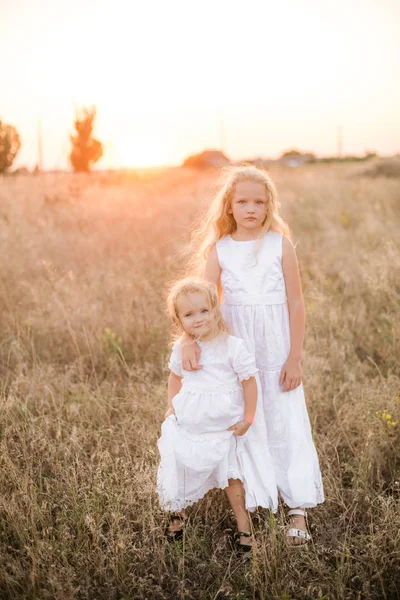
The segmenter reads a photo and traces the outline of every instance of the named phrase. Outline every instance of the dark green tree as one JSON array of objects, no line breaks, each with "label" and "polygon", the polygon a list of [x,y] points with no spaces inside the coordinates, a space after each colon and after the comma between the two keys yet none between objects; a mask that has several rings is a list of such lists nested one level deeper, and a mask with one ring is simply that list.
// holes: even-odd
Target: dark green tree
[{"label": "dark green tree", "polygon": [[89,172],[91,168],[103,155],[103,144],[92,136],[93,125],[96,115],[96,107],[84,108],[83,107],[80,112],[76,111],[74,126],[76,130],[76,134],[70,136],[72,147],[71,152],[69,156],[72,167],[75,172]]},{"label": "dark green tree", "polygon": [[8,125],[0,121],[0,173],[6,171],[12,164],[21,146],[21,143],[19,135],[15,127],[11,125]]}]

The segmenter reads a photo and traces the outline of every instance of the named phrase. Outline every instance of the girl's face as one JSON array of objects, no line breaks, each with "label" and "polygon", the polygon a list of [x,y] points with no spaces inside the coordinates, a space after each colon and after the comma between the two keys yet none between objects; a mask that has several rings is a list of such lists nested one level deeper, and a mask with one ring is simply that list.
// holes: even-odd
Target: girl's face
[{"label": "girl's face", "polygon": [[187,294],[179,296],[177,302],[177,314],[184,330],[189,334],[201,340],[206,338],[212,336],[214,323],[214,312],[211,308],[206,294],[199,292],[191,292]]},{"label": "girl's face", "polygon": [[265,186],[263,183],[249,180],[236,183],[235,190],[228,213],[232,214],[238,228],[250,229],[253,230],[261,227],[267,215],[267,196]]}]

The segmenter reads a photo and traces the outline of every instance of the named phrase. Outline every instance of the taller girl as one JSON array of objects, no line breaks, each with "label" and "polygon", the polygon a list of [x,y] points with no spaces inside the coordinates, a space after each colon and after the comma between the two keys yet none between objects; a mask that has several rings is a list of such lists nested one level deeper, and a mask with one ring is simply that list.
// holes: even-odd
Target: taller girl
[{"label": "taller girl", "polygon": [[[223,296],[222,312],[234,335],[244,340],[249,351],[255,355],[259,374],[259,401],[263,402],[269,445],[279,492],[290,509],[291,526],[288,533],[293,544],[303,543],[310,539],[307,530],[304,510],[324,501],[323,489],[317,454],[314,445],[303,391],[301,357],[305,325],[305,313],[297,258],[288,226],[279,214],[279,204],[275,187],[267,173],[252,166],[229,168],[225,182],[211,205],[204,223],[195,241],[200,242],[199,260],[203,261],[204,277],[219,286]],[[199,369],[200,349],[195,341],[182,348],[182,365],[187,370]]]}]

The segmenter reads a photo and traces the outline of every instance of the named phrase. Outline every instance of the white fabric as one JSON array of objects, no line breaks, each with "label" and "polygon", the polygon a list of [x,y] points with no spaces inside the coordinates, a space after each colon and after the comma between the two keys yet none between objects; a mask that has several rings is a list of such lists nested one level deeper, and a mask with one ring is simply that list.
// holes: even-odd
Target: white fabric
[{"label": "white fabric", "polygon": [[288,511],[287,515],[290,516],[302,516],[306,517],[306,511],[301,509],[292,509]]},{"label": "white fabric", "polygon": [[[222,311],[234,335],[244,340],[250,353],[256,356],[258,371],[258,380],[270,451],[272,457],[277,485],[284,500],[289,507],[311,507],[324,501],[323,487],[316,450],[313,441],[302,385],[291,391],[283,393],[279,381],[281,369],[288,356],[290,348],[290,330],[284,278],[282,268],[282,235],[275,232],[268,232],[261,242],[256,241],[238,242],[227,236],[220,239],[216,244],[219,263],[221,267],[221,282],[224,298]],[[269,463],[270,455],[264,459]]]},{"label": "white fabric", "polygon": [[306,540],[306,541],[310,541],[311,539],[310,533],[309,535],[308,532],[298,529],[294,528],[290,528],[287,533],[287,536],[290,537],[302,538]]},{"label": "white fabric", "polygon": [[[258,374],[254,357],[249,353],[243,340],[223,334],[210,342],[200,343],[202,370],[188,372],[182,369],[180,341],[174,345],[169,364],[170,370],[183,378],[181,391],[172,399],[175,414],[167,418],[162,425],[162,434],[158,442],[161,460],[158,471],[157,486],[162,508],[174,511],[181,510],[201,498],[212,488],[227,488],[229,478],[241,479],[244,486],[246,508],[251,511],[260,506],[277,511],[277,496],[276,485],[268,449],[266,431],[262,414],[243,436],[236,436],[226,429],[243,419],[244,413],[243,391],[240,382]],[[262,410],[262,404],[258,403],[256,415]]]}]

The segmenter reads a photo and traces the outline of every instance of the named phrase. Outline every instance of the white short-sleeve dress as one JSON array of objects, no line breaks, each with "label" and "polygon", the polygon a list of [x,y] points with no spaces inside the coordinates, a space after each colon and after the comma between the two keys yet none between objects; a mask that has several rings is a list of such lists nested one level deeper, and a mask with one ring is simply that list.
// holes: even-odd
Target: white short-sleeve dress
[{"label": "white short-sleeve dress", "polygon": [[202,370],[188,372],[182,369],[180,341],[175,343],[169,363],[170,370],[182,378],[182,388],[173,400],[175,414],[168,417],[162,424],[162,433],[158,443],[160,458],[157,479],[157,486],[161,507],[166,510],[179,511],[199,500],[212,488],[227,488],[229,479],[240,479],[244,485],[246,509],[252,512],[258,506],[277,510],[277,495],[275,478],[269,453],[263,419],[256,419],[262,427],[253,424],[243,436],[234,436],[228,428],[244,418],[243,390],[240,382],[256,375],[257,369],[254,357],[249,353],[243,340],[225,334],[221,334],[209,342],[200,342]]},{"label": "white short-sleeve dress", "polygon": [[260,396],[267,432],[270,452],[265,459],[268,463],[272,456],[278,490],[289,507],[312,507],[325,500],[318,458],[314,444],[302,385],[289,392],[283,392],[279,383],[280,373],[290,351],[290,328],[285,283],[282,267],[282,234],[270,231],[259,241],[236,241],[229,235],[223,237],[216,244],[218,258],[221,269],[221,285],[223,292],[222,312],[234,335],[243,339],[248,349],[256,358]]}]

